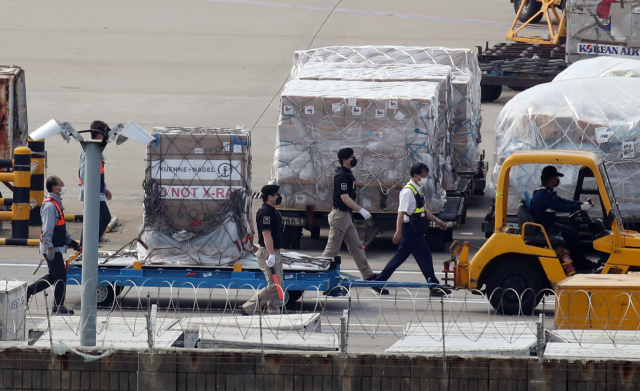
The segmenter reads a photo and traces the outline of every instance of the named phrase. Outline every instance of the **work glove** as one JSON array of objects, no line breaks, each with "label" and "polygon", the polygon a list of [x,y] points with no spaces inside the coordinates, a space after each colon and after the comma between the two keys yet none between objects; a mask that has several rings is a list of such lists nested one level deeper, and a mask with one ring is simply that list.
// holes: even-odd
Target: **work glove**
[{"label": "work glove", "polygon": [[274,254],[269,254],[269,256],[267,260],[266,261],[268,267],[272,267],[275,265],[276,261],[276,255]]},{"label": "work glove", "polygon": [[74,240],[71,240],[70,244],[69,242],[69,247],[77,251],[80,249],[79,243]]},{"label": "work glove", "polygon": [[55,256],[55,248],[51,247],[48,247],[45,253],[45,258],[49,261],[53,261],[53,260]]},{"label": "work glove", "polygon": [[581,205],[581,210],[583,211],[587,211],[591,209],[592,209],[592,205],[588,202],[583,202]]},{"label": "work glove", "polygon": [[372,217],[371,213],[369,213],[366,209],[362,208],[359,212],[361,214],[364,219],[370,219]]}]

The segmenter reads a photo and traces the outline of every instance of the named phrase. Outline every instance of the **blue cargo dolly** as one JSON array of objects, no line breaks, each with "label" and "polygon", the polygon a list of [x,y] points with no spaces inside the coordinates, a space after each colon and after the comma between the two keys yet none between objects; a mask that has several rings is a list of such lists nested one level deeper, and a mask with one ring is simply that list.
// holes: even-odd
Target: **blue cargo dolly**
[{"label": "blue cargo dolly", "polygon": [[[143,287],[213,289],[219,288],[232,289],[260,289],[266,285],[266,278],[260,269],[251,270],[235,271],[231,268],[219,267],[153,266],[143,265],[141,269],[135,269],[131,266],[107,265],[99,265],[99,285],[108,289],[98,289],[98,306],[110,306],[123,287]],[[329,265],[328,270],[308,271],[300,271],[288,270],[283,271],[284,288],[287,294],[285,301],[289,304],[293,303],[301,297],[304,291],[311,291],[322,292],[327,296],[346,296],[350,287],[366,288],[381,287],[424,288],[446,288],[446,286],[430,283],[404,282],[380,282],[360,280],[341,275],[340,270],[340,257],[336,257]],[[67,274],[67,285],[80,285],[82,280],[82,270],[81,266],[70,264]]]}]

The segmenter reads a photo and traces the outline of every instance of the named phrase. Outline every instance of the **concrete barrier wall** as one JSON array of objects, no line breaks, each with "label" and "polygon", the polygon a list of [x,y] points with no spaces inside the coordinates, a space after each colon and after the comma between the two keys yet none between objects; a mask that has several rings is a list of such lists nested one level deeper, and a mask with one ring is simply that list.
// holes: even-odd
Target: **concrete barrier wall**
[{"label": "concrete barrier wall", "polygon": [[264,358],[257,352],[220,351],[183,349],[160,352],[153,355],[153,363],[148,352],[119,351],[107,357],[91,362],[85,362],[83,358],[72,353],[52,357],[50,350],[21,347],[0,350],[0,390],[147,390],[242,391],[263,390],[267,391],[370,390],[401,391],[408,390],[453,391],[498,390],[625,390],[640,389],[640,362],[583,362],[549,361],[541,365],[535,358],[452,357],[447,359],[446,371],[441,358],[391,355],[354,355],[344,359],[338,354],[266,352]]}]

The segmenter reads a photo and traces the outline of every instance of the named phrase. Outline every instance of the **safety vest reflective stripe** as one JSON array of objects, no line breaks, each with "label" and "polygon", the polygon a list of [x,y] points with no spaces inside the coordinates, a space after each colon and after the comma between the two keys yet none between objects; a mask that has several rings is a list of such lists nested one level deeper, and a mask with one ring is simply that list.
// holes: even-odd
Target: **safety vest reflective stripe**
[{"label": "safety vest reflective stripe", "polygon": [[44,199],[43,203],[46,202],[53,202],[53,203],[58,211],[59,219],[57,223],[56,222],[56,226],[61,226],[66,224],[63,212],[58,202],[54,199],[50,197]]},{"label": "safety vest reflective stripe", "polygon": [[[101,172],[100,170],[101,175],[104,175],[105,172],[104,167],[104,161],[101,161]],[[79,180],[78,185],[82,186],[83,184],[82,179],[79,178]]]},{"label": "safety vest reflective stripe", "polygon": [[[419,194],[419,193],[417,189],[411,184],[408,184],[403,187],[411,189],[415,197],[416,196]],[[417,209],[414,211],[414,214],[421,214],[425,211],[424,204],[423,202],[423,207],[419,208],[415,208]]]}]

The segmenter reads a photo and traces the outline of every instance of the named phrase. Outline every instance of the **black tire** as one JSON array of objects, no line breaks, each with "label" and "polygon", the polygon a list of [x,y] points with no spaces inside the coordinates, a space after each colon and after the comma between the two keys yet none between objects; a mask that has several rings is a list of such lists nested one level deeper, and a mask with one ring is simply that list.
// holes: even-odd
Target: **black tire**
[{"label": "black tire", "polygon": [[497,100],[500,96],[502,92],[502,85],[487,85],[481,84],[481,102],[491,102]]},{"label": "black tire", "polygon": [[529,88],[528,87],[514,86],[508,86],[511,90],[520,92],[525,90]]},{"label": "black tire", "polygon": [[[530,315],[540,302],[543,296],[540,292],[547,287],[546,278],[541,275],[539,270],[534,266],[521,259],[516,259],[512,258],[503,260],[495,266],[486,280],[487,289],[486,292],[492,306],[499,313],[507,315],[518,315],[521,309],[523,315]],[[521,301],[517,298],[521,297]]]},{"label": "black tire", "polygon": [[291,228],[290,241],[290,249],[294,249],[296,250],[301,248],[302,227],[289,227]]},{"label": "black tire", "polygon": [[115,299],[120,293],[122,291],[122,287],[117,286],[113,287],[110,285],[99,285],[97,292],[97,307],[108,308],[112,307]]},{"label": "black tire", "polygon": [[[523,10],[520,16],[519,21],[523,23],[528,21],[532,17],[541,9],[542,3],[536,0],[527,0],[527,2],[524,6]],[[513,5],[514,3],[514,10],[516,14],[517,14],[522,0],[514,0]],[[544,15],[540,14],[531,22],[535,23],[539,23]]]},{"label": "black tire", "polygon": [[310,233],[310,237],[315,240],[320,239],[320,227],[310,227],[309,229]]},{"label": "black tire", "polygon": [[486,239],[490,238],[493,233],[494,232],[485,232],[484,234]]},{"label": "black tire", "polygon": [[295,305],[295,304],[303,295],[304,291],[298,290],[286,290],[285,293],[283,302],[283,306],[287,308],[288,309],[293,309]]}]

